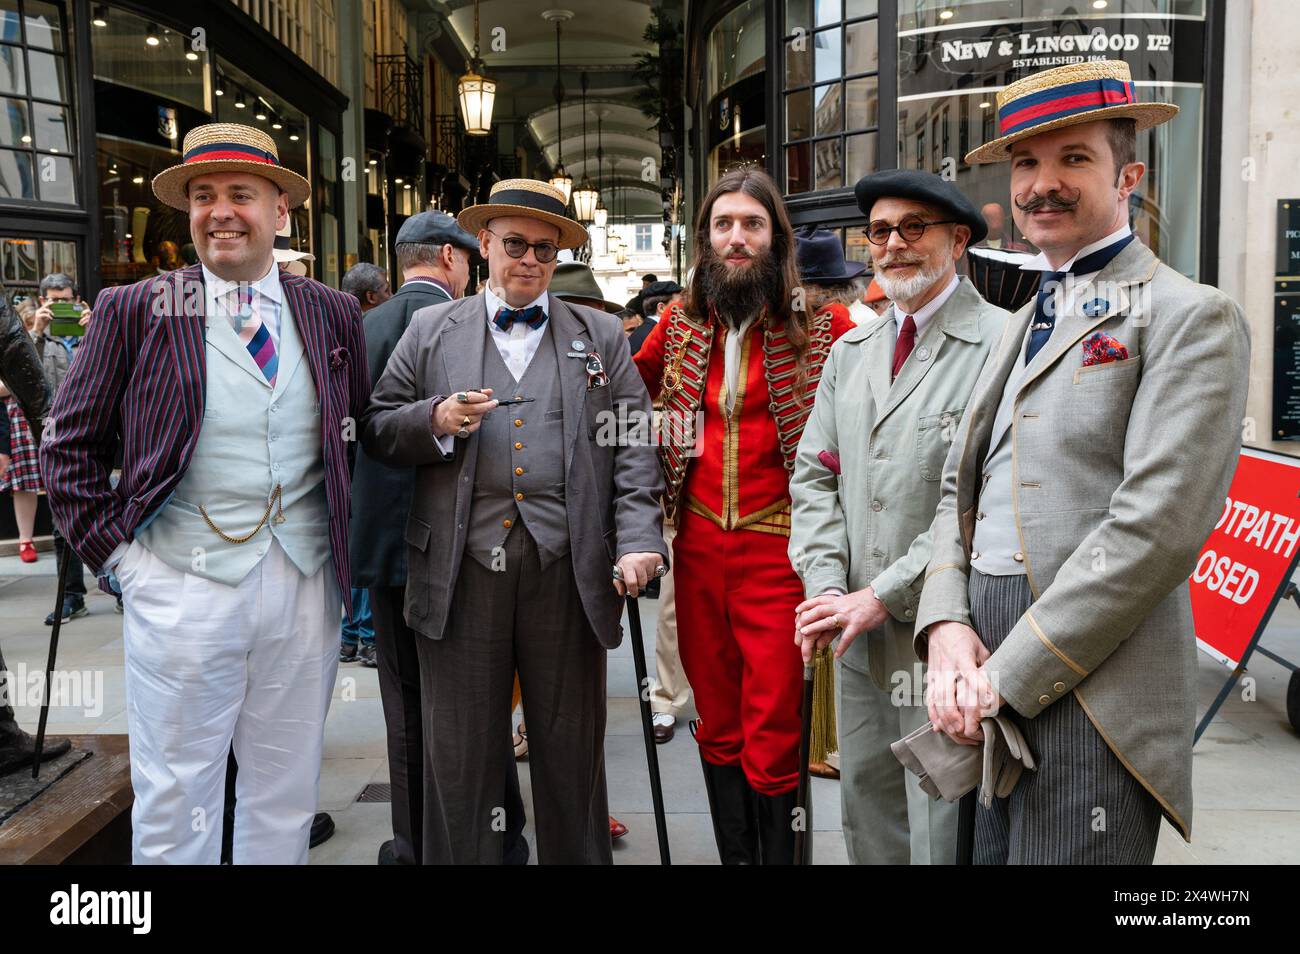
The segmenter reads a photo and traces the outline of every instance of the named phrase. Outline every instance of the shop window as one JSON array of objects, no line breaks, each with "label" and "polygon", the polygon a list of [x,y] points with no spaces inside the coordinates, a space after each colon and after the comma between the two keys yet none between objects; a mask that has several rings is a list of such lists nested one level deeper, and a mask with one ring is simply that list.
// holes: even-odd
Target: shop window
[{"label": "shop window", "polygon": [[[1087,4],[1064,13],[1056,0],[1023,0],[1014,4],[989,0],[920,0],[900,8],[898,27],[898,166],[956,176],[957,186],[992,219],[1004,223],[1002,235],[991,241],[1027,247],[1027,239],[1015,229],[1011,208],[1009,163],[967,166],[965,153],[1000,136],[996,96],[1008,83],[1052,67],[1097,57],[1128,62],[1139,100],[1173,102],[1181,108],[1174,120],[1139,134],[1137,157],[1148,169],[1130,203],[1130,221],[1139,238],[1175,269],[1195,279],[1200,257],[1205,21],[1205,0],[1127,0],[1123,3]],[[1105,41],[1105,49],[1098,53],[1093,47]]]},{"label": "shop window", "polygon": [[850,187],[863,175],[877,169],[879,114],[879,45],[877,4],[868,0],[785,0],[782,47],[785,55],[782,96],[786,190],[788,195]]},{"label": "shop window", "polygon": [[764,105],[766,70],[766,21],[764,0],[748,0],[726,14],[709,32],[705,88],[708,105],[708,180],[710,184],[732,167],[750,164],[762,165],[766,159],[766,118]]},{"label": "shop window", "polygon": [[652,251],[652,226],[648,224],[639,224],[635,226],[634,249],[637,252],[648,252]]},{"label": "shop window", "polygon": [[74,107],[65,34],[68,25],[63,5],[33,0],[0,0],[0,200],[77,205],[78,199],[76,176],[76,144],[73,126]]},{"label": "shop window", "polygon": [[78,272],[76,242],[22,237],[0,237],[0,278],[3,282],[11,305],[25,298],[34,298],[39,292],[39,282],[45,275],[61,272],[70,276],[80,289],[80,276]]}]

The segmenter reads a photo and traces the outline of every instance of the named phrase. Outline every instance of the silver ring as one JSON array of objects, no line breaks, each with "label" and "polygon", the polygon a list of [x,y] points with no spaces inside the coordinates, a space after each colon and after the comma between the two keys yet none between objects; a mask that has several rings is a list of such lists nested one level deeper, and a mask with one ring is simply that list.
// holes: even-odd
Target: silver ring
[{"label": "silver ring", "polygon": [[620,566],[614,564],[612,572],[613,579],[620,581],[625,580]]},{"label": "silver ring", "polygon": [[660,564],[656,566],[654,574],[655,578],[661,578],[666,575],[667,569],[666,565]]},{"label": "silver ring", "polygon": [[467,392],[457,392],[456,398],[459,403],[468,403],[468,396]]},{"label": "silver ring", "polygon": [[455,436],[460,439],[466,439],[469,435],[470,432],[465,428],[463,427],[457,431]]}]

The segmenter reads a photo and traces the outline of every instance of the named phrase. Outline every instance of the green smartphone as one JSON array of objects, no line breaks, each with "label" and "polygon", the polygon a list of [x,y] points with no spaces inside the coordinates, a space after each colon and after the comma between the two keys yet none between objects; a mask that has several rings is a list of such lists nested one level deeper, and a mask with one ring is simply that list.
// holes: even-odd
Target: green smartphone
[{"label": "green smartphone", "polygon": [[78,322],[85,309],[79,302],[56,301],[49,304],[52,318],[48,333],[55,336],[84,336],[85,328]]}]

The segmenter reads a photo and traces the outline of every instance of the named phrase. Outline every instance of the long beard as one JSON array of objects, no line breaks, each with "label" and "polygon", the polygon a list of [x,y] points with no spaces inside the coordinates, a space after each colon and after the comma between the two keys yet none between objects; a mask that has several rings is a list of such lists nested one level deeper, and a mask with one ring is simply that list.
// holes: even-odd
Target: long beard
[{"label": "long beard", "polygon": [[710,303],[719,318],[733,329],[774,303],[780,287],[781,275],[775,256],[770,249],[759,252],[747,266],[729,266],[711,247],[706,250],[699,274],[705,299]]}]

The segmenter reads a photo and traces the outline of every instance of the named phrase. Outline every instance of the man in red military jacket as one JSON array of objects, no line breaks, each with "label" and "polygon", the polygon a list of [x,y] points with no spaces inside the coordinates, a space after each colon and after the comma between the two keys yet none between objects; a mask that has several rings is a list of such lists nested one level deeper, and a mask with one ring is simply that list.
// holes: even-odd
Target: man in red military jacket
[{"label": "man in red military jacket", "polygon": [[674,545],[680,654],[701,717],[696,732],[720,856],[724,863],[790,864],[793,860],[792,812],[797,788],[802,661],[793,639],[794,609],[803,599],[802,586],[786,555],[790,522],[789,477],[802,428],[811,409],[823,361],[834,339],[854,326],[844,312],[806,313],[796,271],[794,236],[775,183],[759,168],[742,168],[722,176],[704,200],[696,224],[696,259],[684,302],[668,309],[634,358],[648,390],[663,403],[661,459],[667,484],[666,510],[678,525]]}]

